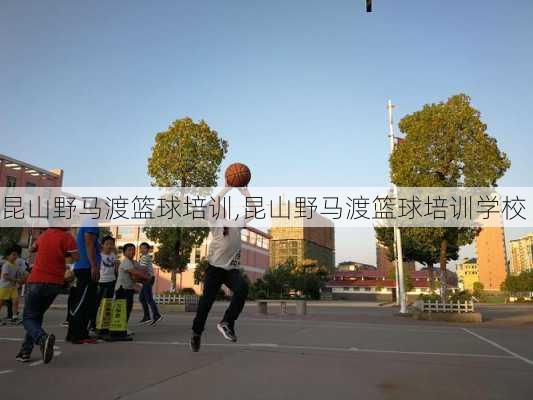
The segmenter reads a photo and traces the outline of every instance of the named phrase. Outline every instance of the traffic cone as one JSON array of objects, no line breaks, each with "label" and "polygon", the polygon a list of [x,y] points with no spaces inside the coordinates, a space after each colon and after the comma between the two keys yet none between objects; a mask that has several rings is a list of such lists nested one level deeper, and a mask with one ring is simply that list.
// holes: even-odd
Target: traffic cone
[{"label": "traffic cone", "polygon": [[125,294],[123,289],[121,288],[115,292],[115,298],[112,304],[111,313],[111,317],[109,329],[110,334],[108,338],[109,341],[131,341],[132,338],[127,332],[128,323],[127,318],[127,303]]},{"label": "traffic cone", "polygon": [[113,298],[102,298],[98,311],[96,321],[96,328],[100,337],[104,337],[109,335],[109,329],[111,324],[112,314]]}]

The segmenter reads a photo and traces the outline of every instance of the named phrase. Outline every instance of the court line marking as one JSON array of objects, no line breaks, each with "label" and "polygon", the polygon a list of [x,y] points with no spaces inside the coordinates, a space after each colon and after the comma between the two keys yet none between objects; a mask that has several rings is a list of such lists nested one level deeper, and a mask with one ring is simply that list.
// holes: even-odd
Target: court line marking
[{"label": "court line marking", "polygon": [[[270,348],[300,350],[331,351],[340,352],[356,352],[367,353],[398,354],[418,356],[442,356],[461,357],[478,358],[501,359],[520,359],[529,364],[533,365],[533,361],[519,355],[503,347],[464,328],[463,329],[469,333],[485,341],[504,351],[511,355],[502,355],[466,353],[421,352],[417,351],[386,350],[384,349],[368,349],[352,347],[348,348],[298,345],[286,345],[271,343],[250,343],[246,344],[232,343],[205,343],[201,346],[208,347],[225,347],[248,348],[259,348],[263,347]],[[189,346],[189,343],[175,341],[171,342],[149,341],[133,341],[122,343],[132,345],[162,345]],[[0,337],[0,341],[23,341],[19,338],[8,338]],[[42,360],[29,364],[33,366],[42,364]],[[54,355],[60,355],[62,352],[55,352]],[[119,344],[123,342],[116,342]]]},{"label": "court line marking", "polygon": [[360,352],[383,353],[399,354],[414,355],[442,356],[468,357],[486,358],[507,359],[514,359],[514,357],[510,356],[495,355],[487,354],[463,353],[453,353],[431,352],[408,351],[390,350],[368,349],[359,349],[353,348],[352,347],[353,351]]},{"label": "court line marking", "polygon": [[[385,330],[393,329],[408,332],[420,332],[420,325],[412,324],[376,324],[356,322],[338,322],[326,321],[302,320],[265,319],[252,319],[248,318],[241,321],[239,326],[291,326],[297,328],[314,329],[312,328],[325,329],[337,328],[354,329]],[[457,327],[448,327],[433,325],[424,327],[424,333],[447,334],[460,332]],[[175,319],[177,323],[174,323],[174,326],[181,327],[189,327],[190,323],[189,319],[180,318]],[[146,332],[150,330],[141,329],[140,332]]]},{"label": "court line marking", "polygon": [[0,375],[8,374],[9,373],[13,372],[13,370],[2,370],[1,372],[0,370]]},{"label": "court line marking", "polygon": [[470,330],[466,328],[462,328],[464,331],[493,346],[509,354],[515,358],[519,359],[526,363],[530,365],[533,365],[533,361],[516,353],[501,345],[489,339]]},{"label": "court line marking", "polygon": [[[463,357],[478,358],[501,359],[515,359],[516,357],[512,356],[502,355],[466,353],[453,353],[431,352],[407,351],[393,350],[367,349],[352,347],[348,348],[334,347],[309,346],[301,345],[286,345],[271,343],[251,343],[247,344],[231,343],[206,343],[201,345],[207,347],[226,347],[249,348],[261,348],[261,347],[282,349],[303,350],[329,351],[344,352],[378,353],[391,354],[397,354],[421,356],[440,356]],[[130,345],[138,344],[143,345],[169,345],[188,346],[189,344],[185,342],[166,342],[144,341],[123,342]]]},{"label": "court line marking", "polygon": [[[25,339],[22,338],[6,337],[0,337],[0,341],[17,342],[21,342]],[[64,343],[65,341],[66,340],[60,339],[56,339],[55,343]],[[54,350],[55,350],[59,349],[59,346],[54,346]]]},{"label": "court line marking", "polygon": [[[39,360],[34,362],[33,362],[29,364],[30,367],[34,367],[43,364],[43,360]],[[62,354],[62,352],[60,351],[54,351],[54,357],[56,357]]]}]

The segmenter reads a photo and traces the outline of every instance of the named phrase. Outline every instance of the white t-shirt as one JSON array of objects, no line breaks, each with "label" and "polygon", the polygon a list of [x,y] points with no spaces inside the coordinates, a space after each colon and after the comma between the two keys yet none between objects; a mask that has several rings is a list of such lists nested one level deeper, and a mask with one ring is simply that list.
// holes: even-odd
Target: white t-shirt
[{"label": "white t-shirt", "polygon": [[[16,264],[12,264],[8,261],[4,261],[1,266],[0,279],[0,288],[16,288],[16,283],[12,281],[17,279],[17,272],[18,270]],[[10,280],[5,279],[4,276],[5,274]]]},{"label": "white t-shirt", "polygon": [[115,289],[116,291],[122,287],[124,289],[134,289],[135,284],[131,276],[127,271],[135,268],[135,262],[125,257],[124,257],[119,267],[118,277],[116,282]]},{"label": "white t-shirt", "polygon": [[99,282],[102,283],[107,283],[112,282],[116,280],[115,269],[115,260],[116,258],[114,253],[108,254],[101,253],[100,273],[100,277]]},{"label": "white t-shirt", "polygon": [[240,268],[241,232],[242,227],[230,226],[226,227],[227,231],[227,235],[224,236],[224,230],[223,221],[217,221],[215,224],[210,226],[210,234],[211,240],[209,246],[208,257],[208,261],[210,265],[228,270]]}]

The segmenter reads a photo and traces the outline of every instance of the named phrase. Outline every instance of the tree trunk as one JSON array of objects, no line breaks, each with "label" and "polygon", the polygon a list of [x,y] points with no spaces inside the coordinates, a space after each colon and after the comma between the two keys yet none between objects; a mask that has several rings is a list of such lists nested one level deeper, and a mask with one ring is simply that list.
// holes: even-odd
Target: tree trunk
[{"label": "tree trunk", "polygon": [[173,270],[171,272],[171,292],[176,292],[176,272],[177,271]]},{"label": "tree trunk", "polygon": [[179,291],[181,292],[183,288],[182,285],[182,275],[183,271],[180,271],[180,276]]},{"label": "tree trunk", "polygon": [[447,272],[446,268],[447,250],[447,240],[443,239],[440,244],[440,253],[439,257],[440,269],[440,273],[441,295],[441,301],[446,304],[447,284]]},{"label": "tree trunk", "polygon": [[433,294],[435,291],[434,272],[434,266],[432,263],[428,263],[427,266],[428,270],[429,288],[431,293]]}]

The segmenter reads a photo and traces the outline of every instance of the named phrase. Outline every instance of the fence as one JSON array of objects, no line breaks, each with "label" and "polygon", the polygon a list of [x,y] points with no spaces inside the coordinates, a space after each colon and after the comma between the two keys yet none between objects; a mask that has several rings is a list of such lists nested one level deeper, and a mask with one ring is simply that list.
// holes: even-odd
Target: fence
[{"label": "fence", "polygon": [[533,292],[511,292],[509,296],[509,302],[527,301],[532,301],[533,299]]},{"label": "fence", "polygon": [[439,312],[462,313],[467,313],[474,312],[474,301],[456,302],[443,303],[436,301],[435,302],[429,301],[425,301],[417,300],[414,305],[419,309],[424,312]]},{"label": "fence", "polygon": [[154,299],[157,304],[180,304],[178,305],[198,304],[199,296],[193,295],[166,294],[162,295],[154,295]]}]

